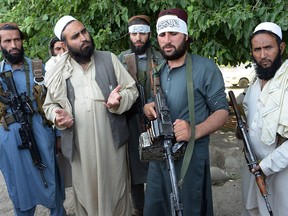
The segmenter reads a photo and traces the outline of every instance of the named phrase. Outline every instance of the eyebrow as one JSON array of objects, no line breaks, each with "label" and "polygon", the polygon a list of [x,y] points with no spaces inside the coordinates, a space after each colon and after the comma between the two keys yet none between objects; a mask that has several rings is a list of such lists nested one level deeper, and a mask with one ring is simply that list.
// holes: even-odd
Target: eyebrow
[{"label": "eyebrow", "polygon": [[79,33],[84,33],[82,32],[87,31],[87,30],[84,26],[84,28],[72,35],[71,38],[76,38],[81,34]]}]

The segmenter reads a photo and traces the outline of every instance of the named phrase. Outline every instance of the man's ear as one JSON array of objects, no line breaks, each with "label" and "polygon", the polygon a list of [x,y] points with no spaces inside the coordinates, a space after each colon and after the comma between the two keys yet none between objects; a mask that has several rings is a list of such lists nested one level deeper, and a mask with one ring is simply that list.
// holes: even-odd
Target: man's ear
[{"label": "man's ear", "polygon": [[285,42],[282,42],[280,45],[281,56],[284,52],[286,47],[286,46]]}]

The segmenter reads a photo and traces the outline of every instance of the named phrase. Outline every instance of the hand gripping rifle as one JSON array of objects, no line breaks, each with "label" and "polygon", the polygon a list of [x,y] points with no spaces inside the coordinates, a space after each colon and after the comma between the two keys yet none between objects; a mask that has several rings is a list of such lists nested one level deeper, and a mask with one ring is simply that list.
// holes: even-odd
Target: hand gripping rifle
[{"label": "hand gripping rifle", "polygon": [[48,185],[44,175],[43,171],[46,167],[42,160],[37,144],[34,137],[32,127],[29,121],[32,116],[34,112],[29,103],[30,101],[29,97],[24,93],[18,94],[16,88],[12,72],[8,71],[1,74],[6,82],[11,93],[11,100],[3,97],[0,98],[2,102],[6,104],[11,108],[13,116],[16,122],[18,122],[22,125],[19,129],[19,134],[23,143],[17,147],[21,150],[28,149],[30,153],[33,163],[39,171],[45,187],[48,187]]},{"label": "hand gripping rifle", "polygon": [[[254,168],[258,165],[258,161],[254,151],[251,145],[251,142],[249,137],[247,128],[243,120],[239,110],[237,104],[233,91],[229,91],[228,93],[236,116],[237,122],[238,127],[244,144],[244,154],[250,170]],[[255,178],[256,178],[256,182],[261,194],[264,198],[267,209],[270,215],[270,216],[274,216],[270,205],[268,201],[268,194],[264,177],[262,172],[258,170],[258,171],[254,172]]]},{"label": "hand gripping rifle", "polygon": [[165,157],[170,177],[171,184],[172,188],[172,191],[170,195],[171,208],[172,216],[182,216],[183,206],[180,202],[180,198],[176,175],[174,163],[173,152],[174,154],[173,143],[174,134],[173,131],[173,126],[170,115],[170,111],[166,103],[165,96],[160,89],[155,95],[155,106],[157,115],[157,119],[151,122],[152,131],[155,133],[153,137],[162,141],[165,152]]}]

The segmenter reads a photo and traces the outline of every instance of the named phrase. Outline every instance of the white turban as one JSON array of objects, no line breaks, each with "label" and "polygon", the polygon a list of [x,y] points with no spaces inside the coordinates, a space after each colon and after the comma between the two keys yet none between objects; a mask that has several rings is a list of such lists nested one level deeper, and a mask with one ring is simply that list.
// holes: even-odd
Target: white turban
[{"label": "white turban", "polygon": [[68,15],[61,17],[57,22],[54,28],[54,32],[58,39],[61,40],[61,35],[63,31],[63,30],[69,22],[70,22],[77,19],[75,19],[75,18],[69,15]]},{"label": "white turban", "polygon": [[260,23],[255,29],[253,33],[253,34],[257,32],[262,30],[269,31],[279,36],[279,37],[282,41],[282,32],[280,27],[276,24],[272,22],[262,22],[264,23]]}]

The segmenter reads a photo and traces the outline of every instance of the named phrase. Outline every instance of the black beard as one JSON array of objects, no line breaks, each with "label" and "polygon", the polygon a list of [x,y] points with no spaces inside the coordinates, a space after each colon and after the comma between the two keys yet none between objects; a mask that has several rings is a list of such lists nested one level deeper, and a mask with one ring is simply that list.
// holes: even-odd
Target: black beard
[{"label": "black beard", "polygon": [[264,68],[259,64],[255,61],[254,57],[252,57],[256,65],[255,69],[257,77],[262,80],[266,80],[267,81],[273,78],[275,75],[277,71],[281,66],[282,63],[281,58],[281,53],[280,50],[276,58],[272,64],[269,68]]},{"label": "black beard", "polygon": [[[180,58],[185,54],[187,50],[187,45],[186,40],[184,37],[183,40],[178,49],[177,50],[174,46],[175,50],[171,55],[167,55],[163,49],[161,48],[160,47],[160,52],[162,55],[164,59],[169,60],[175,60]],[[168,46],[172,46],[171,44]]]},{"label": "black beard", "polygon": [[139,47],[137,47],[130,41],[132,40],[129,40],[129,44],[131,51],[137,55],[140,55],[145,53],[146,51],[150,46],[150,41],[149,36],[146,42],[145,42],[143,46]]},{"label": "black beard", "polygon": [[1,51],[2,49],[3,56],[9,63],[13,65],[14,64],[18,64],[22,62],[23,62],[24,56],[24,49],[22,45],[20,50],[16,48],[13,49],[16,49],[20,52],[16,54],[11,54],[5,49],[1,46]]},{"label": "black beard", "polygon": [[[89,41],[85,41],[79,49],[75,48],[73,48],[67,43],[68,52],[73,59],[80,64],[84,64],[90,62],[91,60],[91,56],[93,55],[95,46],[93,39],[92,39],[90,35],[90,43]],[[84,48],[82,47],[88,43],[90,45],[84,47]]]}]

